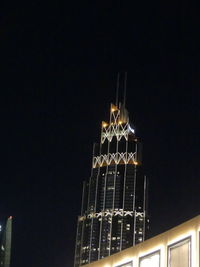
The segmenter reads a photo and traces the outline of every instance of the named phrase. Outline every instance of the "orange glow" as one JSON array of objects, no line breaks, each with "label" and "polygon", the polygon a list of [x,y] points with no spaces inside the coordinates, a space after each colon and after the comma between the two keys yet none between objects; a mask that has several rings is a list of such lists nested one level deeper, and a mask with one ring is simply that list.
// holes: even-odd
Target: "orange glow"
[{"label": "orange glow", "polygon": [[111,112],[114,112],[118,109],[117,106],[116,106],[112,104],[111,105]]},{"label": "orange glow", "polygon": [[103,121],[102,123],[102,127],[104,127],[104,128],[108,126],[108,123],[107,123]]}]

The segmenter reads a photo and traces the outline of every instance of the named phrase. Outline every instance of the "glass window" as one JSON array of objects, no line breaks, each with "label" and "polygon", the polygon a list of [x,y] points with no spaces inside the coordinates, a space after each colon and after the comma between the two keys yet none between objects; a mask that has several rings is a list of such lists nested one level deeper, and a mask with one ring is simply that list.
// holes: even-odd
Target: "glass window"
[{"label": "glass window", "polygon": [[131,262],[125,263],[121,265],[115,267],[133,267],[132,260]]},{"label": "glass window", "polygon": [[156,251],[156,252],[146,255],[140,258],[139,263],[139,267],[160,267],[160,251]]},{"label": "glass window", "polygon": [[190,267],[190,250],[191,238],[190,238],[183,240],[172,245],[168,247],[168,267]]}]

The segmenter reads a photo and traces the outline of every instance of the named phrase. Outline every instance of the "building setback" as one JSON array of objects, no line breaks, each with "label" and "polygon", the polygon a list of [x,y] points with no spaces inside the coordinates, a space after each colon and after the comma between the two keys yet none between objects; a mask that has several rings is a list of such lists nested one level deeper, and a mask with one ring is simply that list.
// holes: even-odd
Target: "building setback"
[{"label": "building setback", "polygon": [[93,150],[93,159],[90,179],[83,184],[81,215],[78,218],[74,267],[77,267],[98,260],[144,241],[147,221],[146,206],[147,199],[146,194],[146,179],[143,173],[141,157],[142,155],[140,139],[135,134],[135,130],[133,126],[129,121],[129,116],[124,104],[116,103],[115,105],[111,104],[110,111],[110,117],[108,122],[102,122],[100,144],[95,144]]}]

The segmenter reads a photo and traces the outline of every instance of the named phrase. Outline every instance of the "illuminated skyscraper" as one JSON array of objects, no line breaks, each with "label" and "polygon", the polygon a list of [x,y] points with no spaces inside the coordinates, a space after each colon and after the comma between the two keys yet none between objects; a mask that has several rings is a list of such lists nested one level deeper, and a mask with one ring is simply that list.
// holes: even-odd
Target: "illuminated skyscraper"
[{"label": "illuminated skyscraper", "polygon": [[4,226],[0,226],[0,267],[8,267],[10,266],[11,248],[11,243],[12,225],[12,217],[10,216],[7,220],[5,224],[2,225]]},{"label": "illuminated skyscraper", "polygon": [[147,218],[146,213],[146,179],[142,171],[141,152],[141,143],[138,137],[136,137],[134,127],[129,121],[128,113],[125,107],[125,103],[116,103],[115,105],[111,104],[110,111],[110,117],[108,122],[102,122],[100,144],[95,144],[93,151],[93,159],[91,175],[88,181],[84,182],[83,188],[81,214],[78,219],[75,255],[75,262],[74,266],[77,267],[92,262],[113,254],[134,245],[144,241]]}]

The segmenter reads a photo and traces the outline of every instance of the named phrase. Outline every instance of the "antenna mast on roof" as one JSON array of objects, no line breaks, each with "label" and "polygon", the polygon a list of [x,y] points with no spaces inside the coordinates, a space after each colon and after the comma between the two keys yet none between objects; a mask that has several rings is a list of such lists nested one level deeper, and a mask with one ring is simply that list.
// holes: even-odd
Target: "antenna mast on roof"
[{"label": "antenna mast on roof", "polygon": [[116,93],[116,106],[118,106],[118,102],[119,92],[119,83],[120,73],[118,72],[117,76],[117,80]]},{"label": "antenna mast on roof", "polygon": [[124,85],[124,92],[123,105],[125,108],[126,100],[126,96],[127,82],[127,72],[125,72]]}]

